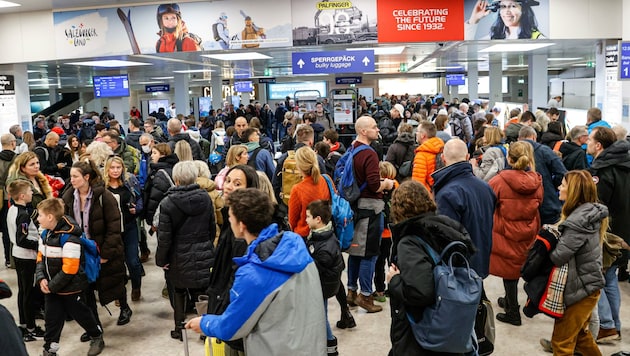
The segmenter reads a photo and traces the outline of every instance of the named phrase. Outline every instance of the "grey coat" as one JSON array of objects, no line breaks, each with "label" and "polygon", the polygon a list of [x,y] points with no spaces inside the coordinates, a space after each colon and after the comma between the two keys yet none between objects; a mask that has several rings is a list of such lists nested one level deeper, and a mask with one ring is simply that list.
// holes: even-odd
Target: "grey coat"
[{"label": "grey coat", "polygon": [[481,163],[478,167],[474,167],[473,170],[474,175],[483,180],[487,182],[492,178],[500,171],[505,169],[505,164],[506,160],[502,150],[498,147],[483,147],[483,154]]},{"label": "grey coat", "polygon": [[602,271],[602,253],[599,231],[602,219],[608,216],[608,207],[598,203],[584,203],[578,207],[557,227],[561,233],[557,246],[550,254],[550,259],[557,267],[569,262],[569,267],[566,287],[564,293],[564,301],[567,306],[572,305],[604,287],[605,283]]}]

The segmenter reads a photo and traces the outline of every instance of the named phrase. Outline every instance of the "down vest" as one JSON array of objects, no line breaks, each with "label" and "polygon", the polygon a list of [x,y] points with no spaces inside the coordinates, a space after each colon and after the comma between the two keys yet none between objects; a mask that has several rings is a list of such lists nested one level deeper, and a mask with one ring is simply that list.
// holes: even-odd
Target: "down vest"
[{"label": "down vest", "polygon": [[197,184],[172,187],[160,205],[160,211],[158,231],[158,245],[156,255],[156,264],[161,267],[169,265],[166,275],[175,288],[207,288],[210,280],[210,269],[212,265],[214,255],[213,246],[216,230],[213,205],[208,193],[200,188]]}]

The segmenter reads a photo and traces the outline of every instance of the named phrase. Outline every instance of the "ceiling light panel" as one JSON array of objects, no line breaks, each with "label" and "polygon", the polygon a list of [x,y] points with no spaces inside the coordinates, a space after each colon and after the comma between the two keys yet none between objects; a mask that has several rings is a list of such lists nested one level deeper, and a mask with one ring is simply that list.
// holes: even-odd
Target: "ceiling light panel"
[{"label": "ceiling light panel", "polygon": [[272,59],[273,57],[268,56],[257,52],[243,52],[241,53],[215,54],[202,55],[200,56],[204,57],[221,60],[225,61],[248,60]]},{"label": "ceiling light panel", "polygon": [[139,62],[119,60],[103,60],[99,61],[91,61],[77,62],[65,63],[70,65],[85,66],[100,67],[113,68],[120,67],[143,66],[147,66],[152,65],[151,63]]},{"label": "ceiling light panel", "polygon": [[22,6],[19,4],[7,1],[0,0],[0,8],[4,8],[13,7]]},{"label": "ceiling light panel", "polygon": [[516,43],[505,43],[503,44],[496,44],[481,50],[478,52],[526,52],[546,47],[554,45],[556,43],[522,43],[524,44]]}]

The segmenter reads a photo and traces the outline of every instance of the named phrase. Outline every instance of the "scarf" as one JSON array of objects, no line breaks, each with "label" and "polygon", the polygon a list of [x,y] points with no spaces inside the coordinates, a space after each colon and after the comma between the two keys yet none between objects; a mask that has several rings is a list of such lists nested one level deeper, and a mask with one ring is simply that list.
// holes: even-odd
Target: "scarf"
[{"label": "scarf", "polygon": [[73,209],[75,219],[80,225],[83,231],[90,240],[91,238],[89,231],[89,214],[91,206],[91,202],[93,195],[93,191],[90,186],[86,199],[85,204],[83,208],[80,207],[80,203],[81,201],[79,191],[76,189],[74,190]]}]

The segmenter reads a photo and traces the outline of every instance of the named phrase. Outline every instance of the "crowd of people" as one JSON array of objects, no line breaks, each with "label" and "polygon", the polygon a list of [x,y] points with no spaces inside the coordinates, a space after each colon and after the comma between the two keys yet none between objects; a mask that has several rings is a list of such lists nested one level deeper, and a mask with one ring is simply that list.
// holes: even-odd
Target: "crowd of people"
[{"label": "crowd of people", "polygon": [[[80,339],[91,344],[87,355],[99,355],[106,346],[97,307],[114,303],[120,310],[117,325],[126,325],[132,321],[132,302],[142,301],[143,265],[150,257],[147,239],[156,238],[155,263],[164,270],[164,294],[173,309],[172,338],[181,340],[184,327],[220,340],[226,354],[339,354],[332,326],[342,329],[357,327],[351,308],[358,306],[369,313],[381,312],[389,297],[392,312],[391,355],[432,354],[432,350],[417,337],[412,320],[422,319],[424,310],[436,303],[432,257],[425,244],[440,254],[455,240],[463,245],[457,251],[481,279],[491,275],[502,278],[505,291],[497,300],[496,321],[522,326],[521,314],[551,313],[537,302],[554,291],[559,309],[550,339],[540,340],[542,348],[557,355],[599,355],[597,343],[621,340],[619,281],[628,281],[628,252],[630,201],[624,179],[630,176],[630,144],[622,127],[610,127],[597,108],[589,109],[585,124],[567,129],[556,108],[533,113],[525,108],[505,113],[481,103],[404,95],[378,97],[373,104],[360,97],[350,142],[339,137],[349,128],[336,127],[326,102],[316,104],[314,111],[300,115],[292,100],[276,104],[276,111],[260,103],[214,111],[200,120],[171,112],[173,118],[146,116],[134,108],[126,130],[105,107],[102,113],[73,114],[55,119],[36,118],[32,134],[16,125],[0,137],[0,177],[5,265],[17,271],[19,342],[44,341],[44,355],[56,355],[64,320],[75,319],[85,330]],[[332,209],[338,194],[348,199],[354,213],[352,242],[343,254]],[[86,245],[82,238],[96,243],[100,256],[100,274],[90,281],[85,266]],[[349,161],[357,195],[351,199],[339,178]],[[327,311],[329,298],[335,296],[342,314],[335,324]],[[564,272],[560,292],[545,289],[546,281]],[[207,311],[195,310],[195,302],[207,300]],[[528,304],[519,306],[519,295],[527,294]],[[45,320],[46,331],[35,322],[41,314]],[[518,291],[521,276],[529,287]],[[347,270],[347,285],[342,284],[342,271]],[[481,300],[490,301],[482,285]],[[185,323],[188,313],[201,314]],[[449,354],[474,354],[474,349]],[[460,323],[456,314],[447,322]],[[533,287],[542,277],[544,286]]]}]

